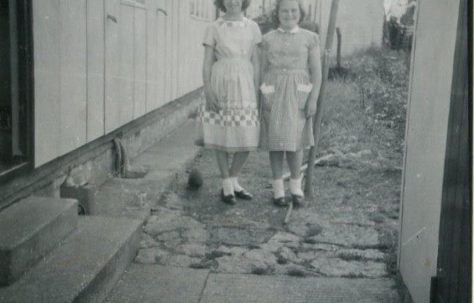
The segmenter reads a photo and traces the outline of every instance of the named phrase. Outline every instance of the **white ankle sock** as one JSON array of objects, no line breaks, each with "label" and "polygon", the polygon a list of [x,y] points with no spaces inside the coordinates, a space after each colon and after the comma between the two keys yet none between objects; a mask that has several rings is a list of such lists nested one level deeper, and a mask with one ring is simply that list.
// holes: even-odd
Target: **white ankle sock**
[{"label": "white ankle sock", "polygon": [[238,178],[236,177],[230,177],[232,178],[228,178],[232,180],[233,190],[239,192],[243,190],[243,189],[238,182]]},{"label": "white ankle sock", "polygon": [[222,188],[225,196],[226,195],[234,195],[234,190],[232,182],[233,181],[229,178],[224,178],[226,179],[222,179]]},{"label": "white ankle sock", "polygon": [[295,195],[304,196],[304,194],[301,188],[301,182],[302,178],[301,177],[297,179],[291,179],[291,177],[289,182],[290,192]]},{"label": "white ankle sock", "polygon": [[283,179],[277,179],[272,181],[273,193],[273,195],[275,199],[280,198],[285,196]]}]

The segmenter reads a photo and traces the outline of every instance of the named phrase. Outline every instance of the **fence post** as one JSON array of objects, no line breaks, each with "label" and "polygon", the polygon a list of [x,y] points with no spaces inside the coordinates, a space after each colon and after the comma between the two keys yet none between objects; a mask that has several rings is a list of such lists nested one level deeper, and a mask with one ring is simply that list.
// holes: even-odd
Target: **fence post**
[{"label": "fence post", "polygon": [[306,197],[313,199],[313,193],[312,182],[314,163],[316,155],[316,151],[320,137],[320,128],[323,108],[326,84],[328,78],[329,66],[329,55],[333,41],[334,34],[339,1],[340,0],[333,0],[332,2],[328,27],[325,46],[324,47],[322,63],[322,80],[320,94],[317,103],[317,111],[314,117],[313,125],[314,139],[314,145],[310,149],[306,173],[305,192]]}]

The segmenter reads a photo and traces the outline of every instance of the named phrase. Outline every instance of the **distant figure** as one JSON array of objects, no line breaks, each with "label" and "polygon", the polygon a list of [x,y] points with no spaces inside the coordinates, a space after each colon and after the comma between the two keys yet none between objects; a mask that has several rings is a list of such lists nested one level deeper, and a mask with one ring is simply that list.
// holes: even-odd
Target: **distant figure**
[{"label": "distant figure", "polygon": [[280,207],[287,204],[282,176],[283,172],[283,161],[285,154],[291,175],[289,185],[292,200],[295,206],[302,206],[304,202],[304,196],[301,186],[301,175],[300,170],[303,158],[303,149],[314,144],[312,118],[316,112],[317,101],[321,86],[320,37],[314,32],[300,28],[299,24],[304,18],[303,6],[300,0],[277,0],[273,18],[277,29],[264,35],[262,44],[263,54],[261,63],[263,79],[261,86],[262,98],[262,108],[261,112],[262,122],[261,147],[269,152],[271,166],[273,177],[273,203]]},{"label": "distant figure", "polygon": [[395,17],[391,17],[388,23],[390,45],[392,49],[400,49],[402,45],[403,37],[403,32],[401,27],[397,21]]},{"label": "distant figure", "polygon": [[[224,203],[235,204],[236,198],[245,199],[252,199],[252,195],[239,184],[238,177],[241,170],[249,155],[249,151],[253,151],[258,148],[260,127],[256,94],[259,81],[259,64],[257,50],[257,46],[261,41],[261,33],[257,24],[253,21],[244,17],[243,12],[249,5],[250,0],[216,0],[214,5],[225,14],[209,25],[206,30],[203,42],[205,49],[203,68],[204,91],[206,100],[205,108],[200,109],[200,119],[203,129],[203,146],[215,150],[218,165],[222,179],[221,199]],[[229,166],[232,152],[233,157]]]},{"label": "distant figure", "polygon": [[415,20],[415,15],[417,4],[415,0],[385,0],[385,12],[386,18],[384,24],[384,42],[393,49],[411,49],[412,31]]}]

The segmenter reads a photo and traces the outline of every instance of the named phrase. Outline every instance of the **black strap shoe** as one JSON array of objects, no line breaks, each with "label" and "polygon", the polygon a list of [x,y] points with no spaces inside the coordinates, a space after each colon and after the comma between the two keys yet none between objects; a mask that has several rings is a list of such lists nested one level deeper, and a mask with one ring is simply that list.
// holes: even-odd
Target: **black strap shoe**
[{"label": "black strap shoe", "polygon": [[286,197],[281,197],[279,198],[273,198],[273,204],[279,207],[285,207],[289,205],[289,202],[284,198]]},{"label": "black strap shoe", "polygon": [[299,195],[291,194],[292,201],[295,207],[305,207],[305,201],[303,196]]},{"label": "black strap shoe", "polygon": [[224,193],[222,189],[221,191],[221,198],[222,202],[226,203],[227,204],[234,205],[236,202],[235,196],[233,195],[224,195]]},{"label": "black strap shoe", "polygon": [[248,192],[244,189],[240,190],[242,191],[234,191],[234,194],[236,198],[244,200],[251,200],[253,197],[253,195]]}]

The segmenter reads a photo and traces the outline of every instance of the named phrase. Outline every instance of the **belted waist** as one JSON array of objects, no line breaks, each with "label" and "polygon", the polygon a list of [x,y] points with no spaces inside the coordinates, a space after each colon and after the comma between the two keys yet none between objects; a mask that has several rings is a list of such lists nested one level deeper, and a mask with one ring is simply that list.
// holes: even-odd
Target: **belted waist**
[{"label": "belted waist", "polygon": [[292,68],[275,67],[270,67],[269,72],[287,73],[307,73],[309,72],[308,69],[304,68],[290,67]]},{"label": "belted waist", "polygon": [[240,57],[223,57],[217,58],[217,62],[222,61],[243,61],[250,62],[250,58],[246,57],[247,56],[244,56]]}]

